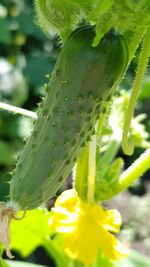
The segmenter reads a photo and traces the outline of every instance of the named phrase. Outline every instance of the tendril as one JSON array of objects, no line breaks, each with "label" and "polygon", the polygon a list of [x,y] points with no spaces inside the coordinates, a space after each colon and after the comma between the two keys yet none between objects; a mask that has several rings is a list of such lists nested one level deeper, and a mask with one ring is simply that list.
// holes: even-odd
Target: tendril
[{"label": "tendril", "polygon": [[134,144],[129,142],[128,139],[128,134],[130,127],[133,115],[134,115],[134,110],[136,101],[141,85],[147,66],[149,57],[150,55],[150,28],[146,29],[146,30],[143,42],[142,50],[141,51],[139,61],[138,63],[136,76],[133,85],[132,92],[126,115],[123,132],[122,141],[122,146],[124,153],[128,155],[132,155],[134,151]]}]

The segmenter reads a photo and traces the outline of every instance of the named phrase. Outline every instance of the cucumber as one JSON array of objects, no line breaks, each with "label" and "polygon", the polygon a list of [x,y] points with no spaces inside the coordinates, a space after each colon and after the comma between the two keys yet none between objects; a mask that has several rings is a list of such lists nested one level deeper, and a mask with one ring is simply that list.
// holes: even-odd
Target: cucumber
[{"label": "cucumber", "polygon": [[105,35],[97,47],[91,47],[95,36],[95,30],[94,26],[82,26],[74,31],[67,40],[59,55],[52,75],[51,80],[47,86],[47,95],[38,113],[38,118],[32,133],[25,146],[21,156],[18,161],[11,180],[10,189],[10,200],[18,204],[22,210],[26,210],[35,208],[43,204],[50,198],[54,196],[71,171],[82,149],[94,133],[95,125],[103,109],[104,104],[110,97],[113,91],[113,87],[122,76],[126,68],[128,60],[128,50],[127,45],[123,37],[119,34],[113,31]]}]

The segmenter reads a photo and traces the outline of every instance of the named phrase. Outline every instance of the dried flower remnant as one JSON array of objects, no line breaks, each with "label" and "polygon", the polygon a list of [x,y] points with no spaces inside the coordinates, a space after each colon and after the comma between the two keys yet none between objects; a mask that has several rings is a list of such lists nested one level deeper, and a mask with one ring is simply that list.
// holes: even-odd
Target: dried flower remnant
[{"label": "dried flower remnant", "polygon": [[14,219],[19,220],[23,218],[25,214],[23,212],[23,216],[19,217],[17,217],[17,213],[19,209],[18,205],[17,205],[14,203],[10,202],[6,203],[4,202],[0,202],[0,241],[4,246],[6,250],[6,254],[10,259],[14,258],[10,251],[10,223],[12,219]]}]

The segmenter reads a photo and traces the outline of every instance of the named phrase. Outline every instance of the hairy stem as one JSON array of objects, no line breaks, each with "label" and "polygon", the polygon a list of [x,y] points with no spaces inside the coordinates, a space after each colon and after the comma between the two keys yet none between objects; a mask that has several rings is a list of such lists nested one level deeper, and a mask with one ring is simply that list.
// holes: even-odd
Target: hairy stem
[{"label": "hairy stem", "polygon": [[63,256],[59,249],[58,248],[55,244],[50,238],[48,239],[49,238],[44,238],[43,243],[43,245],[48,254],[54,259],[58,267],[61,267],[59,266],[63,267],[67,266],[67,259],[64,257]]},{"label": "hairy stem", "polygon": [[118,193],[126,189],[137,179],[150,168],[150,148],[143,153],[141,155],[127,170],[122,173],[120,179],[119,184],[117,189],[117,193]]},{"label": "hairy stem", "polygon": [[133,144],[128,142],[128,134],[132,118],[134,113],[135,103],[138,95],[142,80],[146,70],[150,53],[150,30],[148,29],[145,35],[145,36],[142,49],[139,60],[136,77],[133,86],[132,93],[128,107],[127,111],[127,115],[125,121],[123,132],[122,143],[122,147],[125,154],[132,155],[134,150],[134,148]]}]

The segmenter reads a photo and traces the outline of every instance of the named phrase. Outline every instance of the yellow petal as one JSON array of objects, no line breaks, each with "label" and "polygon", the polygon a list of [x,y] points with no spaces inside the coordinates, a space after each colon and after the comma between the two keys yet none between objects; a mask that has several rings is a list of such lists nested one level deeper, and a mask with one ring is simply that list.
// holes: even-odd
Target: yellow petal
[{"label": "yellow petal", "polygon": [[103,228],[101,226],[100,233],[100,246],[106,257],[109,257],[107,258],[117,260],[122,258],[123,257],[127,257],[128,255],[128,251],[113,235],[108,232]]},{"label": "yellow petal", "polygon": [[76,212],[77,205],[79,200],[78,196],[75,190],[73,189],[69,189],[71,190],[67,190],[62,193],[57,199],[55,203],[55,207],[60,207],[58,206],[65,208],[69,212],[73,213],[71,212]]},{"label": "yellow petal", "polygon": [[108,230],[109,231],[116,233],[118,233],[120,231],[120,227],[122,223],[121,215],[120,215],[119,211],[118,211],[114,209],[115,210],[109,210],[105,211],[106,215],[106,217],[102,223],[104,228]]},{"label": "yellow petal", "polygon": [[91,264],[96,258],[98,253],[99,247],[99,236],[97,235],[99,226],[90,218],[86,218],[84,215],[80,220],[79,224],[77,225],[76,226],[76,230],[70,234],[66,235],[64,245],[64,249],[65,251],[71,258],[79,260],[85,264]]},{"label": "yellow petal", "polygon": [[116,253],[115,256],[116,260],[122,258],[126,258],[128,256],[129,252],[129,251],[120,241],[116,239],[116,244],[115,249]]},{"label": "yellow petal", "polygon": [[117,233],[119,232],[120,228],[122,222],[120,212],[116,210],[107,210],[103,209],[103,207],[99,205],[95,205],[93,208],[93,215],[95,219],[101,225],[107,230],[112,232]]},{"label": "yellow petal", "polygon": [[59,207],[58,207],[53,210],[53,214],[49,221],[49,225],[50,225],[52,229],[58,232],[69,232],[73,231],[73,230],[78,219],[78,214],[74,212],[75,213],[69,213],[66,209]]}]

